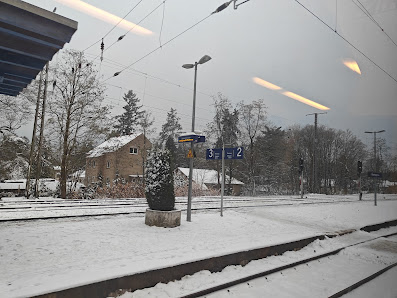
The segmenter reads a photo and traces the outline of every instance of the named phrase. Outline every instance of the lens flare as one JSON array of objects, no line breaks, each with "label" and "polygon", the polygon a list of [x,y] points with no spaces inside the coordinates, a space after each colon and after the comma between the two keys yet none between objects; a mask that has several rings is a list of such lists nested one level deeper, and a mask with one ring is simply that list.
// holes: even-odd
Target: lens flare
[{"label": "lens flare", "polygon": [[351,59],[347,59],[343,61],[343,64],[350,69],[355,72],[361,75],[361,71],[356,61],[355,61]]},{"label": "lens flare", "polygon": [[330,110],[330,108],[315,102],[304,97],[289,91],[285,91],[280,87],[262,79],[258,77],[253,77],[252,79],[254,83],[258,84],[259,85],[272,90],[277,91],[286,96],[299,101],[303,103],[318,109],[323,110]]},{"label": "lens flare", "polygon": [[286,96],[299,101],[303,103],[311,106],[318,109],[323,110],[327,110],[331,109],[327,107],[313,101],[301,96],[289,91],[282,92],[282,94]]},{"label": "lens flare", "polygon": [[257,84],[261,86],[265,87],[272,90],[281,90],[282,88],[278,86],[264,80],[257,77],[254,77],[252,80]]},{"label": "lens flare", "polygon": [[141,35],[149,35],[153,33],[153,32],[149,30],[130,22],[110,13],[80,0],[54,0],[57,2],[65,5],[71,8],[82,12],[98,19],[117,26],[127,30],[131,30],[133,33]]}]

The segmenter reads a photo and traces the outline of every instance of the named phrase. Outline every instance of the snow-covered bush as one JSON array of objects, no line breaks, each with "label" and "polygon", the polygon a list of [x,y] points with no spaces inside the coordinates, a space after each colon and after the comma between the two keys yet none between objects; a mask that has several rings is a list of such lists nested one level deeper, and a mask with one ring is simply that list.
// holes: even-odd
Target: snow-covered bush
[{"label": "snow-covered bush", "polygon": [[145,194],[150,209],[154,210],[167,211],[174,210],[175,201],[173,172],[171,168],[171,155],[167,149],[153,149],[148,156],[146,164],[145,183]]},{"label": "snow-covered bush", "polygon": [[144,192],[143,183],[139,182],[128,182],[130,183],[120,184],[115,184],[114,183],[112,187],[108,187],[98,188],[96,189],[94,194],[95,198],[101,199],[102,198],[141,198],[144,196]]}]

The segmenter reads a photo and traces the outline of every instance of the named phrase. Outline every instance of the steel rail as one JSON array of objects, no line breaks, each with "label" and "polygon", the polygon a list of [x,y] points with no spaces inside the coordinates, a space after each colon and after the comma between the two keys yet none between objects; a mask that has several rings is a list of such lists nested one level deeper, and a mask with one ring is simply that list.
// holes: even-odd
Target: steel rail
[{"label": "steel rail", "polygon": [[[397,234],[397,233],[389,234],[375,237],[375,238],[362,241],[339,248],[329,252],[325,253],[312,257],[304,259],[285,265],[268,270],[255,274],[251,275],[215,286],[186,295],[180,297],[183,298],[191,298],[200,297],[241,284],[245,283],[258,278],[265,277],[268,275],[288,269],[320,259],[333,255],[337,254],[341,251],[347,248],[358,245],[368,242],[376,240],[380,238],[393,236]],[[369,276],[329,297],[335,298],[340,297],[345,294],[368,282],[383,273],[397,265],[397,262]]]}]

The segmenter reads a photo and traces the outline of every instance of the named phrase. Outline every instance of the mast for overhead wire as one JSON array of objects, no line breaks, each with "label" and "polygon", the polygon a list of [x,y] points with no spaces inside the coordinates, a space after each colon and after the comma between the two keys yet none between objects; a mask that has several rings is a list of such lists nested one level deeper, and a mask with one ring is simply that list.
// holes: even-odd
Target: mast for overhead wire
[{"label": "mast for overhead wire", "polygon": [[[47,91],[48,79],[49,63],[47,63],[45,69],[41,71],[40,75],[38,92],[36,106],[35,117],[33,129],[31,146],[29,158],[29,164],[26,183],[26,197],[29,198],[31,194],[30,193],[30,184],[31,180],[32,168],[34,161],[34,155],[36,139],[37,128],[38,118],[41,117],[40,134],[39,142],[37,151],[36,162],[36,181],[34,194],[37,198],[39,194],[38,189],[38,181],[40,177],[41,165],[41,151],[43,135],[45,107],[46,103]],[[41,115],[39,115],[40,103],[42,103]],[[44,85],[44,88],[41,87]],[[45,78],[42,77],[45,76]]]}]

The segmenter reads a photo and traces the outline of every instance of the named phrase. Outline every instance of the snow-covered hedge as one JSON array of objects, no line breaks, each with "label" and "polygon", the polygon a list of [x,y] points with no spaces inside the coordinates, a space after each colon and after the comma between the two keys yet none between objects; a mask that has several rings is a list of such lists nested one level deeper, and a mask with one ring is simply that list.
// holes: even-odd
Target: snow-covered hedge
[{"label": "snow-covered hedge", "polygon": [[167,211],[174,210],[175,201],[173,172],[171,168],[171,155],[167,149],[153,149],[148,156],[146,164],[145,181],[145,194],[150,209],[156,210]]}]

